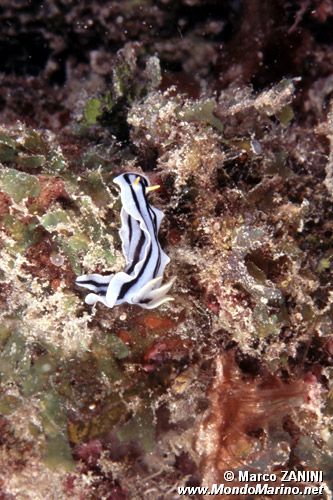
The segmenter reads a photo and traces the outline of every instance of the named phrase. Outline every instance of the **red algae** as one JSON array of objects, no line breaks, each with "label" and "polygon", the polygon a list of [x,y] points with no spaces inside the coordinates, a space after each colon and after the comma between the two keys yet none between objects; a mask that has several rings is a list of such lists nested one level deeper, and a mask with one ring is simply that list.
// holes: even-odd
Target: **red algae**
[{"label": "red algae", "polygon": [[155,313],[150,313],[141,318],[140,322],[149,329],[154,330],[169,330],[174,328],[175,327],[177,323],[173,320],[164,316],[159,315]]},{"label": "red algae", "polygon": [[0,192],[0,217],[2,217],[6,214],[9,213],[9,208],[12,203],[10,196],[3,192]]},{"label": "red algae", "polygon": [[70,197],[66,191],[64,182],[62,179],[51,176],[39,175],[38,178],[40,183],[41,189],[39,196],[33,200],[34,205],[39,209],[46,210],[56,201],[69,201]]},{"label": "red algae", "polygon": [[166,337],[162,340],[159,340],[153,343],[145,353],[144,356],[144,361],[151,363],[162,363],[169,360],[180,360],[188,357],[190,349],[192,343],[189,341],[185,341],[177,337]]},{"label": "red algae", "polygon": [[[246,464],[250,466],[253,461],[258,461],[259,457],[265,453],[265,435],[271,427],[281,427],[284,419],[288,416],[297,414],[297,408],[301,408],[308,399],[311,387],[301,379],[283,382],[277,377],[267,374],[255,377],[244,376],[235,362],[234,352],[230,351],[216,359],[216,373],[212,386],[208,392],[209,408],[200,426],[196,448],[201,458],[201,467],[204,485],[223,482],[223,471],[235,469]],[[265,464],[266,470],[273,466],[273,462]]]},{"label": "red algae", "polygon": [[119,330],[117,331],[117,335],[126,345],[130,345],[133,343],[132,338],[128,331],[126,330]]}]

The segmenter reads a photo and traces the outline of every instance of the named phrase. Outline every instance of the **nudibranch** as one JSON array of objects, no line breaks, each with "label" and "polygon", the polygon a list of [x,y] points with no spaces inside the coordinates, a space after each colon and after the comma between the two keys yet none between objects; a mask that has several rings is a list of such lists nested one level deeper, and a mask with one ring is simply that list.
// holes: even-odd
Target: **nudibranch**
[{"label": "nudibranch", "polygon": [[124,271],[108,275],[92,274],[82,275],[76,279],[76,284],[86,288],[91,291],[85,298],[86,303],[92,305],[100,301],[109,308],[124,303],[134,304],[146,309],[151,309],[173,299],[167,294],[173,283],[174,279],[163,285],[162,284],[164,270],[170,259],[162,249],[158,239],[158,234],[161,222],[164,216],[163,212],[150,204],[147,196],[149,192],[158,188],[160,186],[151,186],[147,178],[136,173],[125,173],[118,176],[112,181],[120,187],[120,195],[122,204],[121,215],[121,226],[119,233],[122,243],[122,250],[126,260],[126,266]]}]

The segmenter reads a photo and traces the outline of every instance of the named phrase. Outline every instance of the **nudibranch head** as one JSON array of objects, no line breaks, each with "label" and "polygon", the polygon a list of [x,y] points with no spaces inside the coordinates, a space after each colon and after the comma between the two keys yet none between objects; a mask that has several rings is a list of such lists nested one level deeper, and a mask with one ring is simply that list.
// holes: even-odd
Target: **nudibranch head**
[{"label": "nudibranch head", "polygon": [[144,308],[153,308],[173,299],[166,295],[173,283],[174,279],[162,286],[164,268],[171,261],[161,248],[158,238],[158,233],[161,222],[164,216],[163,212],[149,204],[147,197],[149,191],[157,189],[159,186],[150,186],[149,180],[145,176],[135,173],[125,173],[116,177],[114,181],[120,188],[120,195],[122,203],[121,218],[122,224],[119,234],[122,241],[122,248],[126,261],[125,270],[114,275],[103,276],[96,274],[79,276],[75,283],[92,291],[86,298],[86,303],[93,304],[99,301],[110,307],[126,302],[132,304],[136,304]]},{"label": "nudibranch head", "polygon": [[119,186],[122,192],[122,196],[129,198],[133,192],[138,193],[141,191],[143,191],[145,195],[161,187],[158,185],[151,186],[149,181],[147,177],[143,176],[142,174],[132,173],[125,173],[127,174],[122,174],[114,178],[113,182]]},{"label": "nudibranch head", "polygon": [[149,180],[144,175],[136,173],[126,173],[119,175],[113,179],[113,182],[119,186],[122,190],[125,186],[132,187],[134,189],[146,188],[151,185],[150,184]]}]

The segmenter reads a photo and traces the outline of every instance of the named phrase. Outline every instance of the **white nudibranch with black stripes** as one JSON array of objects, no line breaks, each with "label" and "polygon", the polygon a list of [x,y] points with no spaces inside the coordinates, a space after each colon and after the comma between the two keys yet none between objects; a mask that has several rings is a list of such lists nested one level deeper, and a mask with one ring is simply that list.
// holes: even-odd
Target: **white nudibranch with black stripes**
[{"label": "white nudibranch with black stripes", "polygon": [[151,309],[173,299],[167,294],[175,279],[161,286],[164,270],[170,259],[161,248],[158,238],[158,234],[161,222],[164,216],[163,212],[149,204],[147,197],[148,193],[158,188],[160,186],[151,186],[147,178],[136,173],[126,173],[118,176],[113,180],[120,188],[120,195],[122,204],[121,215],[122,226],[119,232],[122,243],[122,248],[126,261],[126,266],[124,271],[108,275],[92,274],[82,275],[76,279],[76,284],[86,288],[91,291],[85,298],[85,303],[92,305],[99,301],[111,308],[124,302],[141,306],[142,308]]}]

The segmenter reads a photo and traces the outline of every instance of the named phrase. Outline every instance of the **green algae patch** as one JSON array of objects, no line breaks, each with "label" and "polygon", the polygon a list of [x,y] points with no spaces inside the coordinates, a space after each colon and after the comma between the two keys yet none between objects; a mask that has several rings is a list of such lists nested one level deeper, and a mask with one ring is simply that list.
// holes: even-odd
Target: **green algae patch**
[{"label": "green algae patch", "polygon": [[114,103],[110,92],[106,92],[105,94],[99,97],[94,97],[89,99],[85,104],[83,111],[83,117],[81,123],[84,132],[84,129],[97,124],[102,118],[105,113],[111,113]]},{"label": "green algae patch", "polygon": [[16,143],[14,139],[9,135],[0,132],[0,162],[6,163],[7,162],[13,162],[15,159],[17,155],[16,147]]},{"label": "green algae patch", "polygon": [[9,252],[14,256],[16,252],[21,254],[25,252],[27,248],[36,243],[40,240],[41,236],[39,231],[37,230],[38,226],[38,222],[34,220],[29,224],[23,222],[14,216],[10,215],[6,215],[3,219],[3,224],[13,241],[8,247]]},{"label": "green algae patch", "polygon": [[116,360],[112,356],[106,357],[104,353],[100,356],[99,356],[97,351],[94,351],[94,353],[97,357],[96,360],[96,364],[99,372],[101,376],[105,376],[112,382],[120,381],[124,378],[123,373],[118,364]]},{"label": "green algae patch", "polygon": [[20,399],[14,396],[5,394],[0,396],[0,414],[7,415],[9,415],[15,411],[19,407],[21,403]]},{"label": "green algae patch", "polygon": [[40,402],[43,430],[46,437],[45,442],[45,446],[43,458],[45,465],[51,469],[56,469],[61,468],[71,472],[75,466],[72,456],[68,438],[66,413],[61,399],[55,392],[48,392]]},{"label": "green algae patch", "polygon": [[57,210],[55,211],[46,213],[45,215],[41,217],[41,224],[44,228],[48,230],[52,230],[61,224],[65,224],[69,223],[70,219],[69,215],[68,214],[65,210]]},{"label": "green algae patch", "polygon": [[333,256],[328,256],[330,257],[324,257],[321,259],[320,260],[317,266],[317,272],[319,272],[320,273],[329,269],[331,265],[331,261]]},{"label": "green algae patch", "polygon": [[13,331],[7,340],[0,354],[0,380],[5,382],[9,381],[13,381],[19,384],[28,374],[30,370],[30,355],[26,340],[20,333]]},{"label": "green algae patch", "polygon": [[43,133],[20,124],[6,128],[0,126],[0,162],[11,167],[18,167],[20,170],[54,172],[62,172],[67,166],[65,159],[59,146],[54,143],[54,137],[50,134]]},{"label": "green algae patch", "polygon": [[72,456],[70,446],[67,437],[65,437],[61,434],[57,434],[54,436],[46,438],[45,449],[43,460],[44,464],[49,468],[54,470],[58,470],[60,468],[66,471],[71,471],[75,468],[75,464]]},{"label": "green algae patch", "polygon": [[76,234],[67,239],[63,239],[59,238],[59,243],[63,251],[69,260],[74,272],[78,274],[81,271],[80,258],[84,253],[88,251],[90,241],[86,235],[82,234]]},{"label": "green algae patch", "polygon": [[142,446],[143,450],[147,453],[151,452],[154,448],[155,444],[155,427],[153,423],[154,421],[154,413],[149,404],[146,403],[143,409],[140,411],[118,430],[117,435],[121,443],[126,443],[135,442]]},{"label": "green algae patch", "polygon": [[88,249],[88,245],[89,241],[88,239],[85,235],[81,234],[78,234],[73,236],[68,239],[68,246],[69,250],[75,254],[79,253]]},{"label": "green algae patch", "polygon": [[55,150],[57,151],[50,151],[50,152],[47,159],[47,165],[46,171],[47,171],[51,173],[59,173],[63,171],[67,168],[67,164],[65,159],[61,151],[59,150]]},{"label": "green algae patch", "polygon": [[37,177],[14,169],[7,169],[2,173],[0,182],[2,188],[14,201],[18,203],[24,199],[31,197],[37,197],[40,193],[40,185],[39,181]]},{"label": "green algae patch", "polygon": [[6,322],[8,321],[2,319],[2,323],[0,325],[0,349],[2,349],[5,345],[10,337],[13,329],[11,328],[10,321]]},{"label": "green algae patch", "polygon": [[[96,337],[93,341],[92,345],[92,349],[94,360],[96,364],[96,368],[100,376],[106,376],[109,380],[113,382],[122,380],[125,378],[123,372],[117,362],[115,353],[112,352],[112,342],[113,341],[109,342],[109,337],[106,333],[107,337],[103,338]],[[120,355],[119,359],[123,359],[128,356],[128,351],[125,351],[126,347],[125,345],[119,346],[119,344],[115,350]]]},{"label": "green algae patch", "polygon": [[106,398],[104,400],[104,406],[91,420],[90,424],[91,424],[88,435],[90,439],[93,438],[99,438],[104,435],[107,435],[124,417],[128,413],[128,409],[125,402],[122,399],[120,395],[114,392]]},{"label": "green algae patch", "polygon": [[[101,144],[97,144],[92,146],[91,146],[86,150],[82,152],[81,163],[86,169],[85,175],[81,176],[82,182],[79,182],[80,187],[87,192],[87,194],[91,195],[89,187],[90,177],[95,175],[98,171],[99,176],[102,177],[98,169],[96,172],[96,168],[103,170],[104,173],[111,172],[114,166],[113,162],[110,158],[110,151],[109,147],[107,148]],[[103,188],[105,191],[105,186]]]},{"label": "green algae patch", "polygon": [[14,149],[11,147],[5,144],[0,142],[0,162],[5,163],[14,161],[16,157],[16,153]]},{"label": "green algae patch", "polygon": [[287,127],[290,123],[294,117],[294,113],[292,107],[289,105],[284,106],[281,110],[277,115],[277,117],[282,125],[285,127]]},{"label": "green algae patch", "polygon": [[11,136],[4,133],[0,132],[0,144],[3,145],[4,145],[14,150],[15,150],[16,146],[16,142]]},{"label": "green algae patch", "polygon": [[[57,232],[56,239],[58,245],[69,260],[73,270],[77,274],[82,274],[82,259],[87,264],[93,267],[99,265],[105,268],[111,265],[115,262],[115,254],[113,248],[113,236],[109,233],[106,225],[98,208],[89,196],[86,195],[79,198],[78,202],[79,213],[76,212],[72,214],[66,226],[66,237],[64,237],[61,224],[54,225],[53,228],[48,227],[47,230],[53,229]],[[61,211],[57,211],[54,217],[47,214],[43,220],[43,225],[48,224],[56,224],[57,221],[67,217],[68,212]]]},{"label": "green algae patch", "polygon": [[255,307],[253,314],[253,319],[257,327],[257,334],[259,338],[263,339],[271,335],[278,335],[283,324],[279,319],[277,315],[273,314],[270,315],[266,306],[260,304]]},{"label": "green algae patch", "polygon": [[23,153],[17,156],[17,164],[21,167],[31,170],[41,167],[45,164],[46,160],[45,156],[43,155],[33,155],[23,154]]},{"label": "green algae patch", "polygon": [[108,338],[107,342],[115,358],[120,360],[125,358],[128,357],[130,351],[124,342],[116,336],[111,334]]},{"label": "green algae patch", "polygon": [[26,129],[20,142],[25,150],[30,152],[33,154],[45,154],[48,149],[47,144],[45,140],[42,136],[40,132],[32,129]]},{"label": "green algae patch", "polygon": [[85,124],[88,126],[96,124],[98,117],[101,115],[102,111],[102,105],[101,101],[97,98],[92,98],[86,102],[84,109],[83,115]]},{"label": "green algae patch", "polygon": [[22,383],[22,391],[25,396],[30,396],[41,392],[50,389],[50,376],[55,372],[56,366],[54,359],[48,354],[38,358],[31,367],[26,377]]},{"label": "green algae patch", "polygon": [[222,134],[224,129],[223,124],[214,114],[214,110],[216,107],[216,103],[214,99],[210,99],[205,101],[199,101],[195,103],[187,104],[179,114],[179,118],[188,121],[199,121],[208,124],[217,130]]},{"label": "green algae patch", "polygon": [[[108,175],[106,181],[102,175],[101,170],[88,171],[88,172],[82,179],[79,185],[92,200],[97,207],[104,207],[109,204],[112,200],[109,191],[106,186],[111,183],[110,175]],[[98,152],[90,151],[91,156],[87,155],[81,161],[89,168],[97,164],[104,163],[105,159],[98,156]],[[106,164],[104,168],[107,168]]]},{"label": "green algae patch", "polygon": [[65,291],[63,294],[63,307],[64,311],[68,312],[75,311],[78,306],[80,302],[79,298],[72,292],[70,291]]},{"label": "green algae patch", "polygon": [[[59,208],[47,210],[38,216],[31,218],[31,223],[22,222],[20,217],[7,214],[3,218],[3,224],[15,243],[11,242],[9,246],[14,246],[20,253],[47,235],[44,230],[49,233],[57,248],[57,252],[61,252],[69,263],[76,274],[82,273],[82,260],[93,268],[99,265],[105,268],[115,263],[115,253],[113,249],[113,236],[108,232],[108,228],[103,219],[104,212],[100,210],[89,195],[78,195],[78,186],[73,177],[69,181],[66,177],[67,182],[66,187],[74,200],[70,209]],[[99,172],[97,171],[89,175],[89,185],[93,186],[96,199],[100,201],[102,192],[106,204],[112,201],[109,193]],[[49,195],[53,197],[52,186],[48,186],[41,194],[41,199],[47,201]],[[29,208],[30,213],[35,214],[39,209],[30,203]],[[35,177],[23,173],[28,180]]]},{"label": "green algae patch", "polygon": [[101,259],[106,262],[106,264],[111,266],[115,263],[116,259],[115,255],[112,252],[108,247],[109,244],[108,241],[103,241],[102,244],[95,249],[94,254],[95,258],[100,259]]}]

